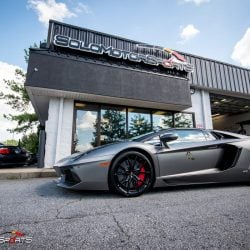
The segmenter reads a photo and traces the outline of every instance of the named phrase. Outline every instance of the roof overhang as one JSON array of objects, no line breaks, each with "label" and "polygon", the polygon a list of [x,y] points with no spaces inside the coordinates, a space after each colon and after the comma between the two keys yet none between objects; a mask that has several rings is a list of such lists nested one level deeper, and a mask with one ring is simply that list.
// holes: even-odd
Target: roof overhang
[{"label": "roof overhang", "polygon": [[33,105],[39,117],[41,123],[44,124],[48,117],[48,108],[50,97],[60,97],[89,102],[107,103],[112,104],[150,108],[180,111],[185,109],[191,107],[190,87],[186,79],[163,75],[145,71],[127,68],[121,66],[104,64],[97,62],[79,60],[70,56],[60,55],[47,51],[31,50],[30,55],[26,82],[25,84]]}]

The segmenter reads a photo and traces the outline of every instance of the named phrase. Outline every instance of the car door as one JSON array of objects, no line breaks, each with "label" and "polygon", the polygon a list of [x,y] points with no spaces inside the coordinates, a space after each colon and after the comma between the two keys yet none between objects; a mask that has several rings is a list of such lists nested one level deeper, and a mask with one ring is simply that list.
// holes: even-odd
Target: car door
[{"label": "car door", "polygon": [[197,129],[178,129],[170,131],[177,135],[178,139],[174,141],[168,143],[169,148],[162,148],[158,153],[158,157],[160,168],[160,174],[163,178],[167,178],[169,179],[178,177],[179,178],[184,178],[191,177],[199,175],[204,175],[210,171],[216,171],[216,166],[224,150],[217,144],[216,138],[208,138],[205,133],[201,130]]}]

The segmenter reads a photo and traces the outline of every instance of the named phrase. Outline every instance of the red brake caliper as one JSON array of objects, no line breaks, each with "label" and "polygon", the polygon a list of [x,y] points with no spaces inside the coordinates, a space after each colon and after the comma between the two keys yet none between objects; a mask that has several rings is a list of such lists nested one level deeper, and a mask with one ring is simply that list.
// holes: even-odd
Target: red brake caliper
[{"label": "red brake caliper", "polygon": [[143,165],[140,169],[140,172],[137,176],[140,180],[137,181],[137,185],[135,186],[140,187],[142,186],[146,176],[145,171],[145,169]]}]

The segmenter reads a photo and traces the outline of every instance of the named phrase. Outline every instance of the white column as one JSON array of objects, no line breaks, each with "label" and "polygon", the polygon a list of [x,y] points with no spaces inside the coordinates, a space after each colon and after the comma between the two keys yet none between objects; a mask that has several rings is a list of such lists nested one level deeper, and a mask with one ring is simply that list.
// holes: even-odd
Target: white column
[{"label": "white column", "polygon": [[47,169],[53,167],[54,163],[60,159],[67,156],[71,154],[72,137],[73,119],[74,106],[74,102],[75,101],[61,98],[51,98],[50,100],[48,114],[48,119],[45,125],[46,137],[45,154],[45,158],[44,165]]},{"label": "white column", "polygon": [[201,93],[201,100],[202,106],[203,120],[204,128],[208,129],[212,129],[213,127],[212,117],[211,108],[211,104],[210,99],[209,92],[202,90]]},{"label": "white column", "polygon": [[198,90],[196,89],[194,94],[191,95],[192,107],[188,109],[185,110],[185,112],[194,112],[195,114],[195,119],[196,127],[199,128],[212,129],[213,125],[212,124],[211,110],[210,99],[209,93],[203,90]]},{"label": "white column", "polygon": [[61,144],[60,146],[61,142],[62,128],[62,123],[64,112],[63,113],[64,109],[64,99],[62,98],[61,97],[59,103],[58,120],[57,133],[56,148],[55,161],[56,163],[59,159],[60,158],[59,155]]},{"label": "white column", "polygon": [[72,143],[73,125],[74,105],[74,101],[70,99],[64,99],[63,103],[63,107],[61,119],[61,127],[59,132],[58,130],[58,135],[56,157],[56,161],[60,160],[60,159],[65,157],[71,155]]},{"label": "white column", "polygon": [[49,103],[48,118],[48,119],[45,124],[46,140],[45,148],[45,152],[44,167],[48,168],[52,167],[55,161],[56,150],[57,134],[58,121],[59,111],[59,99],[57,98],[51,98]]}]

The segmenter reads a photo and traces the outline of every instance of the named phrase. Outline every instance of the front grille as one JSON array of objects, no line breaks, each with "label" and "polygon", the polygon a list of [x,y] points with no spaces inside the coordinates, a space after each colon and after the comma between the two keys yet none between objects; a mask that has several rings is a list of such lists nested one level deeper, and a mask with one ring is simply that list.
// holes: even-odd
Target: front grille
[{"label": "front grille", "polygon": [[72,184],[76,184],[81,182],[81,181],[77,174],[76,174],[70,169],[61,169],[62,174],[65,175],[65,183]]}]

